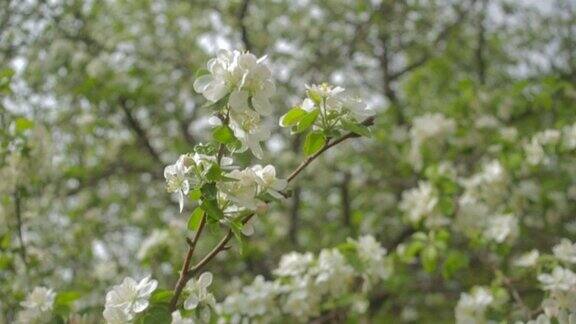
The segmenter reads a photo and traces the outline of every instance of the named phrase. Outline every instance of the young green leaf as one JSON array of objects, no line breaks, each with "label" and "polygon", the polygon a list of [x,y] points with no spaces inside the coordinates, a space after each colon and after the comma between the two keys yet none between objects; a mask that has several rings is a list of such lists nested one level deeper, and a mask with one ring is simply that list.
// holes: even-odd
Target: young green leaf
[{"label": "young green leaf", "polygon": [[317,118],[320,112],[320,110],[318,109],[314,109],[316,110],[311,111],[301,118],[296,127],[295,133],[296,132],[297,133],[302,132],[308,129],[313,125]]},{"label": "young green leaf", "polygon": [[211,199],[209,200],[204,200],[201,205],[200,207],[206,212],[206,214],[211,221],[218,221],[224,217],[223,211],[219,208],[217,201],[215,199]]},{"label": "young green leaf", "polygon": [[280,126],[285,127],[289,127],[297,124],[303,117],[307,115],[307,112],[303,109],[297,106],[291,109],[285,114],[280,118]]},{"label": "young green leaf", "polygon": [[316,153],[322,149],[326,143],[326,138],[323,133],[319,132],[310,132],[306,137],[304,145],[304,152],[306,156],[310,156]]},{"label": "young green leaf", "polygon": [[193,231],[197,231],[199,227],[201,220],[204,215],[205,211],[202,208],[198,207],[194,209],[194,210],[191,214],[188,221],[187,226],[188,230]]},{"label": "young green leaf", "polygon": [[237,140],[235,136],[233,131],[226,125],[220,125],[215,128],[212,133],[213,138],[218,142],[224,144],[230,144]]},{"label": "young green leaf", "polygon": [[436,268],[437,261],[438,255],[436,247],[435,247],[431,245],[425,248],[422,252],[421,257],[422,264],[424,268],[425,271],[429,272],[433,272]]},{"label": "young green leaf", "polygon": [[370,129],[366,126],[363,125],[359,123],[346,120],[342,120],[341,123],[342,123],[342,127],[347,130],[358,135],[369,137],[371,136]]}]

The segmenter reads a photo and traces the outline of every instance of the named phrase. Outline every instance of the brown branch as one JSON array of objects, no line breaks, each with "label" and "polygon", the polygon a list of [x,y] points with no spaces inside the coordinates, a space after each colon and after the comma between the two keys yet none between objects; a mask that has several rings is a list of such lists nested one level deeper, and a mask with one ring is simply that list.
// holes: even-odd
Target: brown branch
[{"label": "brown branch", "polygon": [[[174,294],[171,300],[170,304],[170,308],[172,311],[176,309],[179,297],[186,284],[189,280],[195,271],[193,270],[189,270],[191,261],[192,259],[197,242],[202,233],[205,226],[206,219],[206,215],[204,214],[201,219],[199,227],[192,241],[187,240],[189,246],[182,269],[174,290]],[[220,144],[219,149],[217,155],[217,163],[220,164],[222,158],[226,147],[224,144]],[[225,119],[222,121],[227,125],[229,116],[227,114]],[[226,250],[226,245],[221,248]],[[227,241],[223,243],[226,244]]]},{"label": "brown branch", "polygon": [[248,14],[250,2],[250,0],[244,0],[241,5],[240,10],[238,16],[238,18],[240,25],[242,42],[244,43],[244,46],[247,51],[253,52],[254,49],[249,37],[246,21],[246,18]]},{"label": "brown branch", "polygon": [[128,124],[137,137],[140,142],[144,146],[146,150],[153,159],[153,160],[159,164],[164,164],[161,159],[159,154],[152,145],[146,132],[140,123],[135,117],[130,109],[129,110],[127,99],[122,97],[120,100],[120,106],[126,117]]},{"label": "brown branch", "polygon": [[[227,250],[228,248],[227,244],[233,236],[233,232],[229,229],[225,235],[213,249],[200,261],[187,272],[182,272],[180,277],[182,280],[178,282],[171,303],[171,310],[175,309],[182,291],[188,280],[208,263],[222,251]],[[351,132],[334,141],[330,141],[318,152],[308,158],[293,171],[287,179],[289,183],[308,166],[313,161],[324,152],[336,145],[343,142],[348,139],[361,136]],[[362,125],[369,126],[374,123],[374,117],[370,117],[363,122]],[[243,219],[242,223],[245,224],[256,214],[252,213]],[[186,256],[186,260],[191,256],[190,249]],[[199,237],[200,232],[198,232]]]},{"label": "brown branch", "polygon": [[479,80],[481,85],[484,85],[486,81],[486,64],[485,55],[486,35],[485,37],[486,29],[485,24],[486,16],[486,12],[488,4],[487,0],[482,0],[482,6],[478,24],[477,45],[475,53],[477,66],[477,71]]},{"label": "brown branch", "polygon": [[27,252],[25,242],[23,238],[23,226],[21,206],[22,202],[21,201],[21,190],[17,188],[14,193],[15,215],[17,223],[17,232],[20,245],[20,249],[19,250],[21,258],[27,269]]},{"label": "brown branch", "polygon": [[176,307],[178,301],[178,297],[181,293],[185,286],[188,280],[190,263],[196,246],[201,233],[205,225],[206,221],[206,215],[203,215],[200,222],[199,227],[194,237],[191,241],[187,239],[189,246],[180,274],[179,278],[175,286],[174,295],[171,300],[170,306],[173,311]]},{"label": "brown branch", "polygon": [[290,207],[290,219],[289,234],[290,242],[297,247],[298,243],[298,237],[297,232],[298,234],[299,214],[299,210],[301,199],[301,189],[299,186],[295,186],[293,192],[293,196],[292,203]]},{"label": "brown branch", "polygon": [[[361,136],[352,132],[345,135],[334,141],[330,141],[319,151],[306,159],[287,177],[287,181],[290,182],[301,172],[313,161],[323,153],[332,147],[339,144],[344,141],[348,139]],[[370,117],[361,124],[365,126],[371,126],[374,122],[374,117]]]},{"label": "brown branch", "polygon": [[343,173],[343,177],[342,181],[340,185],[340,192],[342,208],[342,220],[343,226],[350,229],[351,223],[351,216],[352,212],[351,211],[350,186],[351,176],[350,172],[347,171]]}]

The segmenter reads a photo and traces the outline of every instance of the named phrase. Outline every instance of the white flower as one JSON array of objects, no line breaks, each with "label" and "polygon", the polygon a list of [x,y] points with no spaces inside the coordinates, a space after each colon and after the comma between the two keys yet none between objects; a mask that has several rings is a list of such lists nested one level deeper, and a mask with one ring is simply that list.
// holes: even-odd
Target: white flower
[{"label": "white flower", "polygon": [[25,301],[21,302],[20,305],[26,309],[18,312],[16,322],[24,324],[35,323],[48,315],[50,311],[52,311],[56,294],[50,289],[43,287],[36,287],[27,297]]},{"label": "white flower", "polygon": [[31,294],[28,295],[25,301],[21,302],[21,306],[22,306],[28,309],[35,310],[40,312],[44,312],[51,311],[53,307],[54,301],[56,294],[50,289],[43,287],[35,287]]},{"label": "white flower", "polygon": [[225,194],[228,199],[242,207],[252,210],[256,210],[258,203],[256,196],[258,193],[258,177],[251,168],[247,168],[241,171],[239,170],[234,170],[225,175],[229,178],[237,180],[217,183],[219,188]]},{"label": "white flower", "polygon": [[180,311],[176,310],[171,315],[172,317],[171,324],[193,324],[195,323],[193,319],[191,318],[182,318]]},{"label": "white flower", "polygon": [[146,277],[139,282],[137,282],[133,279],[127,276],[120,285],[115,286],[107,293],[104,314],[105,319],[109,323],[124,323],[132,319],[135,314],[143,312],[149,306],[149,299],[153,291],[157,288],[158,282],[155,280],[150,280],[150,277]]},{"label": "white flower", "polygon": [[264,192],[268,193],[274,197],[279,198],[283,197],[279,192],[285,189],[287,185],[287,181],[284,179],[278,179],[276,176],[276,171],[273,165],[268,165],[264,167],[260,165],[256,165],[251,168],[258,177],[257,180],[260,186],[260,193]]},{"label": "white flower", "polygon": [[527,158],[528,163],[532,165],[545,164],[549,164],[550,158],[546,154],[544,148],[548,145],[554,145],[558,143],[562,133],[558,130],[553,129],[549,129],[541,132],[536,133],[531,139],[529,143],[524,143],[524,148]]},{"label": "white flower", "polygon": [[220,50],[216,58],[210,60],[207,65],[209,73],[198,78],[194,83],[194,89],[210,101],[215,102],[230,94],[229,102],[232,109],[239,110],[249,109],[250,104],[258,113],[266,115],[271,113],[271,106],[269,100],[275,90],[275,86],[269,69],[264,63],[265,57],[258,59],[252,54],[247,52]]},{"label": "white flower", "polygon": [[456,323],[460,324],[477,323],[483,323],[486,309],[494,300],[494,298],[490,291],[482,287],[474,287],[471,294],[466,293],[462,293],[455,310]]},{"label": "white flower", "polygon": [[389,277],[391,273],[391,270],[389,266],[385,261],[385,256],[387,252],[373,236],[369,235],[362,236],[356,241],[349,239],[356,247],[358,252],[359,257],[364,263],[366,267],[365,274],[369,279],[385,279]]},{"label": "white flower", "polygon": [[[530,320],[525,323],[527,324],[550,324],[551,322],[549,317],[544,314],[540,314],[535,320]],[[516,322],[516,324],[520,324],[523,322]]]},{"label": "white flower", "polygon": [[336,249],[325,249],[327,250],[322,250],[318,258],[318,264],[312,269],[312,273],[316,274],[316,278],[315,282],[322,291],[326,291],[335,294],[337,294],[345,290],[353,277],[354,271],[347,263],[343,255]]},{"label": "white flower", "polygon": [[492,240],[498,243],[504,242],[507,238],[512,237],[517,233],[518,227],[518,222],[517,218],[510,214],[505,215],[500,215],[491,217],[488,221],[486,227],[484,231],[484,235],[487,239]]},{"label": "white flower", "polygon": [[542,274],[538,275],[538,279],[541,283],[544,290],[553,290],[566,291],[576,289],[576,274],[569,269],[563,268],[558,266],[554,268],[553,273],[547,274]]},{"label": "white flower", "polygon": [[[322,99],[320,100],[324,102],[319,106],[326,111],[323,113],[335,113],[348,116],[358,122],[359,122],[368,117],[374,115],[374,111],[367,107],[367,106],[359,97],[352,96],[345,92],[345,89],[341,87],[335,87],[326,83],[321,83],[323,84],[307,86],[308,96],[313,100]],[[307,111],[312,111],[314,106],[313,101],[309,100],[303,100],[302,108]]]},{"label": "white flower", "polygon": [[238,112],[231,112],[230,127],[233,131],[236,138],[241,142],[242,146],[239,150],[241,152],[250,149],[254,156],[261,159],[263,155],[263,151],[260,143],[269,139],[270,135],[270,127],[262,123],[260,115],[256,111],[250,110],[245,110]]},{"label": "white flower", "polygon": [[529,252],[526,253],[515,259],[513,263],[515,266],[522,267],[531,267],[535,265],[538,259],[539,255],[539,251],[535,249],[534,249]]},{"label": "white flower", "polygon": [[572,149],[576,148],[576,122],[575,124],[568,126],[564,127],[563,130],[563,140],[564,146],[568,149]]},{"label": "white flower", "polygon": [[105,307],[105,309],[103,313],[103,316],[107,324],[123,324],[128,323],[133,319],[134,315],[127,312],[122,308],[118,307]]},{"label": "white flower", "polygon": [[215,306],[215,300],[213,295],[208,292],[208,287],[211,285],[213,276],[210,272],[204,272],[199,276],[198,280],[189,280],[185,288],[189,295],[184,302],[184,308],[188,310],[194,309],[201,303],[205,303],[213,307]]},{"label": "white flower", "polygon": [[412,127],[410,131],[410,136],[414,142],[420,144],[424,142],[425,140],[435,138],[440,138],[453,133],[456,128],[456,122],[450,118],[446,118],[442,113],[427,113],[425,114],[414,118]]},{"label": "white flower", "polygon": [[315,289],[314,284],[309,277],[305,277],[293,282],[287,295],[285,303],[282,306],[284,311],[297,318],[302,322],[307,322],[306,320],[319,314],[321,302],[321,293]]},{"label": "white flower", "polygon": [[190,183],[187,174],[190,170],[190,166],[186,164],[189,160],[187,155],[181,155],[177,161],[174,164],[166,166],[164,170],[164,176],[166,180],[167,184],[167,192],[174,192],[178,194],[179,204],[180,208],[180,212],[182,212],[184,204],[184,197],[188,194],[190,187]]},{"label": "white flower", "polygon": [[401,201],[398,207],[405,213],[407,220],[411,223],[417,223],[424,218],[429,217],[435,213],[435,208],[438,202],[438,199],[432,186],[429,182],[420,181],[417,188],[413,188],[403,192]]},{"label": "white flower", "polygon": [[553,252],[556,257],[561,260],[570,263],[576,263],[576,242],[574,243],[567,239],[562,239],[561,243],[553,247]]},{"label": "white flower", "polygon": [[296,252],[292,252],[282,256],[277,269],[274,270],[274,274],[278,276],[298,276],[304,274],[310,267],[314,260],[314,256],[309,252],[303,254]]},{"label": "white flower", "polygon": [[247,313],[251,316],[264,315],[271,308],[274,298],[279,291],[279,286],[274,282],[267,281],[261,276],[257,276],[249,286],[244,287],[243,292],[247,298],[246,303],[246,307],[248,307]]}]

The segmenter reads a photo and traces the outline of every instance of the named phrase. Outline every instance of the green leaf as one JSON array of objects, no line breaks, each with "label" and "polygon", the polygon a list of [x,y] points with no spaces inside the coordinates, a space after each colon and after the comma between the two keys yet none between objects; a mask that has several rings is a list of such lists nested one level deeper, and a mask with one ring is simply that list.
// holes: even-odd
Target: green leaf
[{"label": "green leaf", "polygon": [[231,144],[237,140],[232,129],[226,125],[220,125],[215,128],[212,133],[213,138],[218,142],[224,144]]},{"label": "green leaf", "polygon": [[189,197],[194,201],[199,200],[201,198],[202,194],[201,188],[193,188],[190,192]]},{"label": "green leaf", "polygon": [[189,218],[187,225],[188,230],[193,231],[197,231],[201,220],[204,215],[205,211],[202,208],[198,207],[194,209]]},{"label": "green leaf", "polygon": [[360,123],[350,121],[346,120],[342,120],[341,123],[342,123],[342,127],[347,130],[358,135],[369,137],[371,136],[370,129],[366,126],[365,126]]},{"label": "green leaf", "polygon": [[203,185],[200,190],[205,200],[214,200],[216,199],[217,191],[216,184],[214,183],[207,183]]},{"label": "green leaf", "polygon": [[135,321],[135,323],[140,324],[149,324],[166,323],[170,323],[171,319],[171,314],[169,308],[166,306],[157,305],[149,308],[144,314]]},{"label": "green leaf", "polygon": [[306,137],[304,145],[304,152],[306,156],[310,156],[316,153],[322,149],[326,143],[326,138],[323,133],[319,132],[310,132]]},{"label": "green leaf", "polygon": [[22,132],[31,128],[34,126],[34,123],[30,120],[26,118],[22,117],[18,118],[17,118],[15,122],[16,130],[18,132]]},{"label": "green leaf", "polygon": [[214,182],[220,179],[222,172],[221,167],[216,164],[212,164],[205,174],[207,180]]},{"label": "green leaf", "polygon": [[469,259],[468,256],[458,251],[451,251],[446,259],[443,264],[442,269],[442,274],[444,278],[448,279],[452,277],[457,271],[467,267],[469,263]]},{"label": "green leaf", "polygon": [[291,109],[285,114],[280,118],[280,126],[285,127],[289,127],[297,124],[303,117],[307,115],[307,112],[303,109],[297,106]]},{"label": "green leaf", "polygon": [[322,102],[323,98],[318,93],[311,91],[307,91],[307,94],[310,99],[317,105],[320,105]]},{"label": "green leaf", "polygon": [[160,289],[155,291],[152,295],[149,301],[153,304],[168,304],[171,299],[173,295],[173,292],[169,290],[164,289]]},{"label": "green leaf", "polygon": [[308,129],[313,125],[317,118],[320,112],[320,109],[316,109],[303,116],[299,121],[295,131],[297,133],[302,132]]},{"label": "green leaf", "polygon": [[206,214],[210,220],[214,221],[218,221],[224,217],[223,211],[219,208],[217,201],[214,199],[210,199],[212,200],[204,200],[200,206],[206,213]]},{"label": "green leaf", "polygon": [[76,291],[63,291],[58,293],[55,299],[55,304],[58,305],[70,305],[75,301],[81,297],[80,293]]},{"label": "green leaf", "polygon": [[239,251],[241,255],[243,254],[244,250],[244,243],[245,243],[243,238],[242,229],[244,225],[239,219],[235,219],[237,220],[232,221],[229,223],[230,227],[230,229],[239,243]]},{"label": "green leaf", "polygon": [[438,255],[436,247],[429,245],[422,251],[421,258],[422,264],[424,268],[425,271],[429,272],[433,272],[436,268],[437,261]]}]

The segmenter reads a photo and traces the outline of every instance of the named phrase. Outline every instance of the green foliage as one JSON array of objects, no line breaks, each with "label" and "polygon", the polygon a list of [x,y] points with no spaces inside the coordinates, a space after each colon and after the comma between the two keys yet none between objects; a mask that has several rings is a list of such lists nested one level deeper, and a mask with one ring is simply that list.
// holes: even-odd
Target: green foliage
[{"label": "green foliage", "polygon": [[306,156],[310,156],[320,151],[326,144],[327,140],[325,136],[322,132],[313,131],[307,134],[304,144],[303,149]]}]

